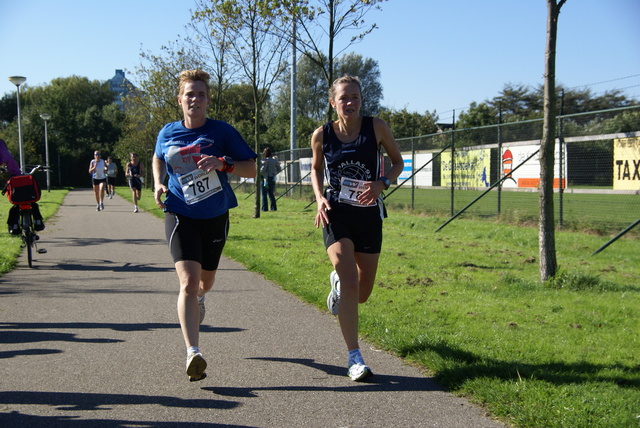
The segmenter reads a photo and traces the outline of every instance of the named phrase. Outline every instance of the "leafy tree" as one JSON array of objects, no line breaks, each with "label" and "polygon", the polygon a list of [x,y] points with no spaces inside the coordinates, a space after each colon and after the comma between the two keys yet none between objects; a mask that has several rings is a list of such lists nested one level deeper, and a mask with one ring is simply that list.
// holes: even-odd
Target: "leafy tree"
[{"label": "leafy tree", "polygon": [[423,115],[416,112],[408,112],[406,108],[398,110],[387,109],[383,108],[378,116],[382,119],[385,120],[392,130],[395,138],[403,138],[431,134],[437,132],[438,128],[436,123],[438,118],[434,113],[427,112]]},{"label": "leafy tree", "polygon": [[[209,5],[194,14],[194,18],[227,29],[225,36],[229,42],[229,52],[232,59],[238,66],[241,74],[247,79],[252,89],[253,98],[254,140],[255,151],[259,153],[263,108],[269,97],[269,92],[284,67],[283,59],[286,51],[285,46],[289,40],[281,37],[280,29],[288,27],[285,10],[283,9],[280,1],[268,0],[211,0]],[[256,180],[254,218],[260,217],[260,180]],[[255,166],[259,171],[259,163]]]},{"label": "leafy tree", "polygon": [[[313,131],[323,123],[326,114],[325,110],[328,97],[328,85],[319,67],[308,58],[303,56],[297,62],[297,94],[296,99],[297,109],[297,141],[300,141],[299,147],[308,147]],[[359,76],[362,82],[363,94],[363,106],[361,112],[365,115],[379,115],[381,108],[382,88],[378,63],[374,59],[365,58],[357,54],[352,53],[344,55],[336,61],[336,66],[339,74],[349,74]],[[271,113],[265,119],[269,126],[267,132],[271,147],[283,150],[288,147],[290,110],[290,72],[287,68],[283,73],[280,78],[271,103],[267,109]]]},{"label": "leafy tree", "polygon": [[[379,3],[385,0],[317,0],[317,6],[310,6],[308,1],[301,1],[292,0],[289,5],[289,11],[296,23],[299,30],[296,35],[296,48],[305,56],[319,67],[328,87],[335,79],[335,69],[334,62],[338,56],[356,42],[360,41],[377,27],[375,23],[369,26],[365,25],[364,17],[372,8],[380,10]],[[345,31],[360,31],[342,48],[336,51],[335,44],[335,39]],[[326,106],[325,122],[331,120],[332,111],[327,99]],[[327,49],[326,54],[320,45],[326,35],[327,41]]]},{"label": "leafy tree", "polygon": [[[80,186],[88,184],[86,173],[92,150],[99,149],[107,153],[111,151],[121,134],[124,115],[114,102],[114,95],[106,82],[91,81],[85,77],[73,76],[53,80],[47,85],[21,89],[21,110],[23,141],[26,165],[44,163],[44,124],[39,114],[46,113],[51,115],[48,125],[48,134],[50,157],[53,166],[58,168],[63,185]],[[17,119],[3,126],[2,136],[9,144],[12,151],[17,149]],[[57,151],[60,158],[60,165],[55,165],[58,157],[50,155]]]},{"label": "leafy tree", "polygon": [[[173,42],[161,47],[161,54],[156,54],[146,51],[140,53],[141,63],[134,69],[139,83],[138,87],[131,91],[125,102],[125,107],[126,118],[123,124],[124,131],[115,148],[116,157],[123,163],[128,162],[130,152],[138,152],[141,161],[146,165],[145,171],[151,171],[150,163],[159,130],[167,123],[182,119],[182,112],[177,101],[177,90],[179,83],[179,73],[186,69],[204,68],[204,64],[202,60],[194,51],[183,46],[177,42]],[[150,183],[150,179],[145,182]]]},{"label": "leafy tree", "polygon": [[196,10],[188,26],[196,35],[194,50],[202,50],[202,56],[211,58],[209,72],[213,79],[211,91],[211,100],[215,117],[220,117],[225,92],[235,80],[238,73],[238,64],[231,61],[229,57],[230,53],[232,32],[230,23],[225,21],[221,16],[218,20],[205,16],[201,12],[207,10],[209,0],[196,0]]}]

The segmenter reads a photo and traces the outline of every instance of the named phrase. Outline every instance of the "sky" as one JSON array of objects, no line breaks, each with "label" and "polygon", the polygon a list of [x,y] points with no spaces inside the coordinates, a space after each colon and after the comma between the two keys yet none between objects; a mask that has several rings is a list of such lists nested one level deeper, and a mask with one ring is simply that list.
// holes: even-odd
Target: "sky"
[{"label": "sky", "polygon": [[[378,61],[383,89],[382,106],[422,113],[435,111],[444,123],[474,102],[479,103],[497,96],[506,84],[523,85],[533,88],[543,84],[547,9],[545,0],[389,0],[381,4],[382,11],[371,10],[365,17],[366,22],[377,24],[378,28],[361,42],[346,48],[345,53],[353,52]],[[140,50],[159,54],[161,46],[180,38],[195,6],[193,0],[120,0],[98,1],[76,0],[25,0],[11,2],[0,0],[0,97],[17,89],[7,78],[16,75],[27,77],[26,85],[35,86],[48,84],[54,78],[76,75],[102,81],[110,79],[119,68],[135,83],[134,69],[141,63]],[[596,97],[608,90],[619,89],[627,96],[640,100],[640,0],[567,0],[561,11],[558,28],[556,81],[568,88],[589,89]],[[340,39],[337,48],[344,49],[345,43]]]}]

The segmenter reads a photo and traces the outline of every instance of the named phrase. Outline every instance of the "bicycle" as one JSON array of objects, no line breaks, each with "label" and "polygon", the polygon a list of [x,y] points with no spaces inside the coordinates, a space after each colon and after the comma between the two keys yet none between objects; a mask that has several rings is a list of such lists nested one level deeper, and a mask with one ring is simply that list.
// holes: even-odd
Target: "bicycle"
[{"label": "bicycle", "polygon": [[40,191],[38,183],[33,174],[38,171],[50,169],[48,166],[35,165],[28,174],[11,177],[7,182],[1,194],[8,193],[9,202],[15,206],[19,206],[19,223],[21,230],[21,237],[23,244],[27,249],[27,257],[29,269],[33,267],[33,250],[42,255],[48,251],[43,248],[38,248],[37,241],[40,239],[36,232],[32,204],[40,199]]}]

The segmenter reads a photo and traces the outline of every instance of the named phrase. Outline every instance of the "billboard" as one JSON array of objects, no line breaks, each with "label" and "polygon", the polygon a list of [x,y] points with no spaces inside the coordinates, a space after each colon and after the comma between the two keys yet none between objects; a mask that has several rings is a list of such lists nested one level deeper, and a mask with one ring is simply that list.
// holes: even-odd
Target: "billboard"
[{"label": "billboard", "polygon": [[613,190],[640,190],[640,137],[634,138],[630,138],[614,139],[614,154],[613,177]]},{"label": "billboard", "polygon": [[[415,159],[416,165],[415,169],[418,169],[424,166],[420,171],[418,171],[414,177],[416,186],[432,186],[432,170],[433,166],[431,162],[427,165],[426,164],[432,159],[433,153],[415,153]],[[409,153],[402,155],[404,162],[404,167],[403,171],[399,176],[397,180],[398,184],[401,184],[408,180],[414,172],[412,157]]]},{"label": "billboard", "polygon": [[[455,181],[454,185],[460,187],[490,187],[490,171],[491,149],[473,149],[471,150],[459,150],[455,152]],[[443,152],[441,155],[441,186],[451,186],[452,167],[451,156],[451,152]]]},{"label": "billboard", "polygon": [[[540,149],[540,145],[523,145],[504,148],[501,157],[501,177],[508,176],[503,182],[501,187],[508,188],[535,188],[539,187],[540,179],[540,170],[539,155],[536,155],[523,164],[522,163],[535,152]],[[560,188],[560,144],[555,145],[554,179],[553,188]],[[562,182],[563,188],[566,188],[566,145],[564,145],[564,153],[565,153],[562,178]],[[519,166],[515,172],[511,171]]]}]

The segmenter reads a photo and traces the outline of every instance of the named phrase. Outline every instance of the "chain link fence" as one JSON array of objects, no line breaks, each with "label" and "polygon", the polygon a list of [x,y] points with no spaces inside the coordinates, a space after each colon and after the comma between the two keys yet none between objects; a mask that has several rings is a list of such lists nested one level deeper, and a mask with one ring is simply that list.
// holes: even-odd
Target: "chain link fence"
[{"label": "chain link fence", "polygon": [[[498,218],[519,223],[537,222],[539,215],[538,189],[540,172],[538,153],[542,136],[543,119],[538,119],[474,128],[451,130],[435,134],[397,139],[404,161],[404,171],[385,195],[385,204],[391,209],[453,217]],[[560,228],[587,229],[609,233],[627,227],[640,219],[640,106],[627,107],[558,117],[555,161],[554,202],[557,223]],[[311,149],[281,151],[276,154],[285,168],[278,177],[280,197],[294,197],[313,201],[310,177]],[[385,157],[385,169],[389,169],[389,160]]]}]

